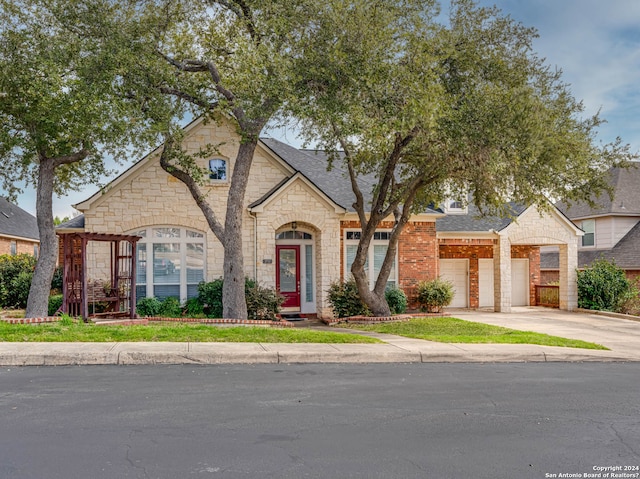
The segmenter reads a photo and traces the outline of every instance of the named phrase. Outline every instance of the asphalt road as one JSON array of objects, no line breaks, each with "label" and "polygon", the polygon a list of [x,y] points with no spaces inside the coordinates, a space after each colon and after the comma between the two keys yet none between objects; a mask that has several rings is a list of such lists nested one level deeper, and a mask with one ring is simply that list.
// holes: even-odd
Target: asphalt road
[{"label": "asphalt road", "polygon": [[515,478],[582,477],[640,477],[640,363],[548,364],[404,364],[348,365],[98,366],[0,369],[0,478],[7,478],[279,478]]}]

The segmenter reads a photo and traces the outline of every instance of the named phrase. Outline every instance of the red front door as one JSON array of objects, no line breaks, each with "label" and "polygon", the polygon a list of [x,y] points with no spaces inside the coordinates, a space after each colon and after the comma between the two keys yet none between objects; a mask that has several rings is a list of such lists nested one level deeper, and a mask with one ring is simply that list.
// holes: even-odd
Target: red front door
[{"label": "red front door", "polygon": [[282,308],[300,308],[300,246],[296,245],[276,245],[276,262],[277,266],[276,275],[276,286],[278,290],[285,298]]}]

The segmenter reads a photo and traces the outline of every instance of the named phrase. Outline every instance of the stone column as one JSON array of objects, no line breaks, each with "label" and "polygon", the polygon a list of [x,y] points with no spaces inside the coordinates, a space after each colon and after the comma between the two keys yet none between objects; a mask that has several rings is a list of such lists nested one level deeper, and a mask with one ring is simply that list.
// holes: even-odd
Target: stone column
[{"label": "stone column", "polygon": [[577,257],[577,239],[573,238],[569,244],[560,245],[559,250],[559,279],[560,283],[559,292],[559,302],[560,309],[571,311],[577,308],[577,268],[578,264]]},{"label": "stone column", "polygon": [[494,269],[494,310],[497,312],[503,312],[507,313],[511,312],[511,245],[509,237],[500,235],[493,249]]}]

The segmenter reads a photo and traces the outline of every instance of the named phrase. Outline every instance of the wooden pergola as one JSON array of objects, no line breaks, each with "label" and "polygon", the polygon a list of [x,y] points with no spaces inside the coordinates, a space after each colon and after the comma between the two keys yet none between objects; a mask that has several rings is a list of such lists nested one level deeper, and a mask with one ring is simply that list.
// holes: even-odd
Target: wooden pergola
[{"label": "wooden pergola", "polygon": [[[136,294],[136,243],[142,238],[133,235],[75,232],[68,233],[58,233],[61,240],[61,249],[63,261],[63,312],[73,316],[79,316],[86,320],[90,316],[89,305],[90,295],[93,302],[97,301],[107,304],[105,315],[135,318]],[[94,283],[92,291],[89,287],[87,273],[87,244],[92,241],[110,243],[110,279],[96,292]]]}]

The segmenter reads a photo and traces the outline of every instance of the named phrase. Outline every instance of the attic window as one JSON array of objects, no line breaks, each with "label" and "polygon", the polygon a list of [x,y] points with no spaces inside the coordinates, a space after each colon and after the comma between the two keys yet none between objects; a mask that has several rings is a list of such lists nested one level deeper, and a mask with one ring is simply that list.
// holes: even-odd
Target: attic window
[{"label": "attic window", "polygon": [[227,160],[217,158],[209,160],[209,179],[216,181],[227,181]]},{"label": "attic window", "polygon": [[446,214],[467,214],[467,207],[462,201],[454,199],[449,199],[445,201],[444,209]]}]

